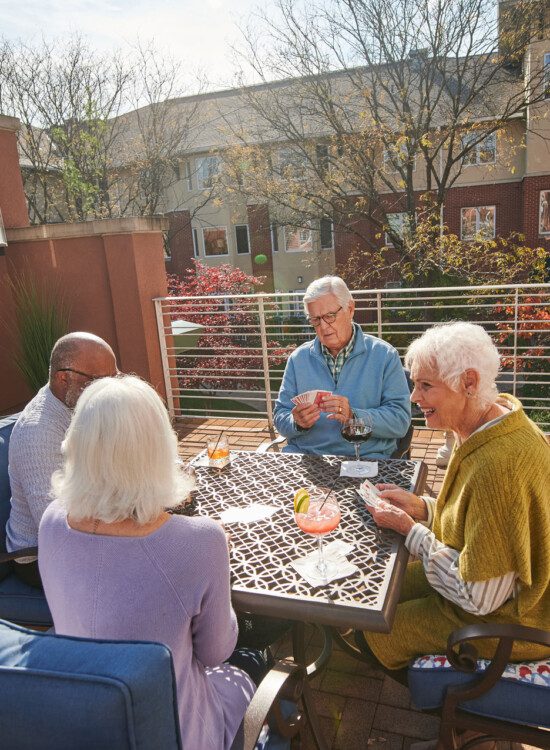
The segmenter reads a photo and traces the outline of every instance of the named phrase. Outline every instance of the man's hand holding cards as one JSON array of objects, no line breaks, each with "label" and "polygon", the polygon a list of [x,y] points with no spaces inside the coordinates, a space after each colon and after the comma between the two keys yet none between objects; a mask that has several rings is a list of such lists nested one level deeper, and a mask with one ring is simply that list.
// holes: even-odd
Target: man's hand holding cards
[{"label": "man's hand holding cards", "polygon": [[292,415],[299,428],[308,429],[312,427],[319,419],[321,412],[321,403],[323,398],[331,395],[329,391],[316,390],[312,390],[299,394],[291,399],[295,406],[292,411]]},{"label": "man's hand holding cards", "polygon": [[314,390],[310,390],[297,395],[291,399],[294,404],[299,405],[310,405],[314,404],[318,407],[320,407],[323,398],[333,395],[330,392],[316,389]]}]

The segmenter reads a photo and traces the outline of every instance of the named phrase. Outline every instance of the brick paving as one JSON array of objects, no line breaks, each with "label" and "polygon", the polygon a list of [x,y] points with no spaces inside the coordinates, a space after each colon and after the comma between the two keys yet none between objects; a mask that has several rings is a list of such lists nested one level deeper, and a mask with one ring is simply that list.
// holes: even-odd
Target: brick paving
[{"label": "brick paving", "polygon": [[[406,750],[412,742],[435,737],[438,731],[439,718],[418,711],[412,706],[408,689],[377,670],[352,658],[336,647],[326,669],[312,680],[316,704],[324,732],[331,750]],[[224,430],[233,449],[252,450],[273,438],[265,420],[197,419],[185,419],[175,425],[180,439],[179,448],[182,458],[190,458],[205,447],[206,439]],[[443,433],[422,428],[415,431],[412,443],[412,458],[425,461],[429,468],[428,479],[428,492],[436,495],[445,472],[435,466],[436,451],[444,442]],[[314,627],[309,630],[308,657],[319,653],[320,635]],[[277,645],[276,657],[291,656],[291,645],[288,639]],[[302,750],[312,750],[314,745],[306,730],[302,743]]]}]

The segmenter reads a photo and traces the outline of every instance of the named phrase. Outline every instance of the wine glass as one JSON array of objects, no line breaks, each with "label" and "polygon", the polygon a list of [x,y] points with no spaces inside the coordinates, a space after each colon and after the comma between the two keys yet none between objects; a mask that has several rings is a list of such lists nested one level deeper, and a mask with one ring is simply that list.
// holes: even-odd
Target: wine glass
[{"label": "wine glass", "polygon": [[309,571],[315,578],[321,576],[325,581],[334,572],[335,566],[325,560],[323,545],[323,536],[335,530],[340,523],[341,513],[335,493],[326,487],[314,487],[309,492],[309,503],[304,512],[294,512],[295,520],[299,528],[305,533],[317,537],[318,549],[318,561],[308,563]]},{"label": "wine glass", "polygon": [[361,418],[352,417],[344,423],[341,432],[343,438],[354,445],[356,459],[357,463],[361,461],[360,454],[360,444],[370,438],[373,430],[373,424],[372,419],[368,414]]}]

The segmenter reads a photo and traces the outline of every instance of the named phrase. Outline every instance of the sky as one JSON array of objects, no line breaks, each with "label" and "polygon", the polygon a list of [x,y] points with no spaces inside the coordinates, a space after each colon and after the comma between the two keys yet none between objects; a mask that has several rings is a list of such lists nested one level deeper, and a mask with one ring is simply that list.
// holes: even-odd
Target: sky
[{"label": "sky", "polygon": [[[169,53],[182,62],[191,81],[193,70],[200,70],[206,75],[210,91],[232,85],[234,73],[230,58],[231,44],[236,42],[239,35],[237,27],[259,4],[259,0],[128,0],[0,0],[0,35],[10,40],[40,41],[42,34],[47,39],[62,38],[79,33],[88,40],[91,46],[101,52],[122,46],[126,43],[135,43],[138,38],[143,42],[154,40],[158,49]],[[272,0],[263,0],[262,6],[269,6]]]}]

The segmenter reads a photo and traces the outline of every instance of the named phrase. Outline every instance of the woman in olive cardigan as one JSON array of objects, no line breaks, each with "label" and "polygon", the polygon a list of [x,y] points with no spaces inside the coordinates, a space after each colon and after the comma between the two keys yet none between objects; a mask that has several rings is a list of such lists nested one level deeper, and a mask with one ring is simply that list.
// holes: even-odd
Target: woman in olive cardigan
[{"label": "woman in olive cardigan", "polygon": [[[437,500],[416,496],[393,485],[378,485],[383,501],[378,508],[369,508],[378,525],[403,533],[408,550],[419,559],[409,565],[391,634],[365,633],[371,651],[387,669],[402,669],[415,655],[445,652],[448,635],[457,627],[478,622],[518,623],[546,629],[550,620],[550,447],[543,433],[527,418],[519,401],[510,395],[498,395],[495,383],[501,358],[487,333],[479,326],[467,323],[454,323],[434,327],[411,344],[405,359],[415,385],[411,398],[422,409],[428,428],[454,431],[455,447]],[[548,649],[526,643],[514,646],[513,660],[546,658]],[[477,642],[481,656],[492,656],[491,643]]]}]

